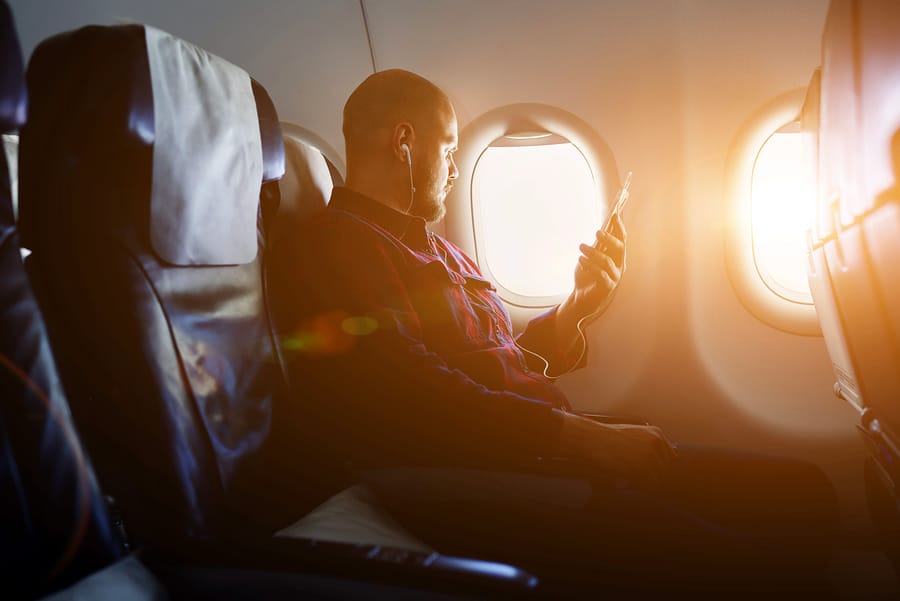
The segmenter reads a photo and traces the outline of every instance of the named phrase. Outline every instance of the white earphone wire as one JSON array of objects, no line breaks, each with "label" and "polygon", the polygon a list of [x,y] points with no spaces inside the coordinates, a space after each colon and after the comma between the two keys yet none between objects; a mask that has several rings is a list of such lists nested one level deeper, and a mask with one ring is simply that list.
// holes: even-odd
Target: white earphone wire
[{"label": "white earphone wire", "polygon": [[552,375],[548,373],[550,366],[550,361],[538,353],[526,348],[519,343],[518,340],[514,340],[515,345],[522,351],[539,359],[543,362],[545,366],[542,373],[546,378],[554,380],[570,373],[578,367],[585,355],[587,348],[587,342],[586,335],[583,329],[583,325],[587,320],[591,319],[606,310],[612,300],[613,294],[610,294],[604,303],[593,312],[582,317],[576,324],[576,329],[581,341],[581,351],[576,361],[565,371],[557,375]]},{"label": "white earphone wire", "polygon": [[410,150],[408,145],[404,144],[402,146],[403,150],[404,149],[406,156],[409,174],[410,188],[410,202],[406,210],[407,215],[409,213],[414,203],[414,195],[415,191]]}]

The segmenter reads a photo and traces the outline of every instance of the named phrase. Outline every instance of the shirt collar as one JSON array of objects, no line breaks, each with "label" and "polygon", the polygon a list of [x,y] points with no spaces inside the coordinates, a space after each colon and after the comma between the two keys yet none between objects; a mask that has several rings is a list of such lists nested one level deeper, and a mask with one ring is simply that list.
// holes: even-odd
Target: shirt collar
[{"label": "shirt collar", "polygon": [[357,215],[384,229],[414,250],[427,250],[429,246],[425,220],[420,217],[411,216],[398,211],[363,194],[342,186],[334,187],[329,204],[329,208],[347,211]]}]

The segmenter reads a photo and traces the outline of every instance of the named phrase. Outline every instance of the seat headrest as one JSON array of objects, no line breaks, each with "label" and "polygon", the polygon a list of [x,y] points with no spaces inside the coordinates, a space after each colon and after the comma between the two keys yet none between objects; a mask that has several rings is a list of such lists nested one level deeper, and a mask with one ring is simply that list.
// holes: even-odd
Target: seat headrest
[{"label": "seat headrest", "polygon": [[285,137],[284,144],[286,159],[286,170],[279,184],[281,200],[278,211],[278,216],[273,234],[275,244],[284,236],[296,231],[300,223],[319,210],[324,209],[332,192],[333,184],[332,175],[325,157],[315,148],[293,137]]},{"label": "seat headrest", "polygon": [[254,260],[257,250],[257,233],[255,223],[263,172],[261,135],[250,78],[243,70],[184,41],[152,27],[145,28],[154,106],[155,136],[153,148],[150,217],[151,243],[158,256],[174,265],[244,264]]},{"label": "seat headrest", "polygon": [[285,174],[285,150],[283,140],[283,134],[275,105],[265,88],[254,79],[251,79],[253,94],[255,98],[261,136],[263,160],[263,183],[278,181]]},{"label": "seat headrest", "polygon": [[[0,70],[0,134],[10,133],[18,130],[26,120],[27,98],[20,47],[10,9],[5,1],[0,1],[0,53],[2,53],[2,70]],[[16,193],[17,168],[14,160],[7,161],[6,150],[7,144],[5,138],[0,149],[0,210],[0,237],[15,225],[14,197]],[[16,159],[13,154],[9,159]]]},{"label": "seat headrest", "polygon": [[33,100],[31,118],[23,129],[21,161],[22,208],[20,225],[27,246],[38,221],[54,215],[53,202],[63,203],[77,191],[79,201],[97,205],[81,208],[101,220],[104,213],[122,214],[126,201],[139,211],[135,220],[149,231],[150,246],[160,259],[175,265],[220,265],[248,263],[255,258],[258,246],[256,223],[261,184],[279,179],[284,170],[284,150],[275,107],[265,90],[240,68],[185,41],[151,27],[128,25],[109,27],[91,26],[50,38],[36,49],[28,69],[29,91]]},{"label": "seat headrest", "polygon": [[22,57],[17,34],[10,9],[4,0],[0,5],[0,53],[2,53],[2,68],[0,68],[0,133],[10,133],[19,129],[25,123],[27,108],[27,98]]}]

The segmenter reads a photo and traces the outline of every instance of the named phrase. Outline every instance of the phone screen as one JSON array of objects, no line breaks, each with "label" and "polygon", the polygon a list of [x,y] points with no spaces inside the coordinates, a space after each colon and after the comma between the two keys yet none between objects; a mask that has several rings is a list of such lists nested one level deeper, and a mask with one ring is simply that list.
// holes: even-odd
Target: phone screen
[{"label": "phone screen", "polygon": [[609,231],[613,215],[621,213],[629,197],[629,189],[632,176],[632,172],[629,171],[612,207],[603,225],[603,231]]}]

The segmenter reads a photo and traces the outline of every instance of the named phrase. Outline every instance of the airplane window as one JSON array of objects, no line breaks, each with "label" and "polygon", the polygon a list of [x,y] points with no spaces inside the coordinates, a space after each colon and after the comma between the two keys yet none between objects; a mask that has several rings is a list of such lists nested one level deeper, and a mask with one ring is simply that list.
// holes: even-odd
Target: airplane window
[{"label": "airplane window", "polygon": [[546,132],[526,132],[503,136],[491,144],[478,159],[473,173],[472,188],[474,218],[481,221],[478,228],[487,234],[483,242],[483,258],[496,281],[506,290],[523,297],[550,297],[564,294],[571,290],[573,274],[579,253],[578,243],[593,241],[603,210],[603,199],[598,198],[597,187],[589,164],[577,147],[564,137]]},{"label": "airplane window", "polygon": [[459,150],[455,156],[460,176],[448,197],[446,217],[441,225],[446,235],[477,260],[482,273],[494,284],[500,296],[508,305],[527,309],[553,306],[562,301],[571,290],[580,242],[591,242],[620,183],[616,160],[608,144],[591,126],[576,115],[558,107],[537,103],[518,103],[497,107],[475,118],[460,131]]},{"label": "airplane window", "polygon": [[738,131],[731,145],[726,166],[725,193],[726,206],[725,255],[729,278],[736,294],[746,309],[760,320],[782,331],[807,336],[822,336],[808,283],[807,233],[814,226],[816,185],[812,153],[815,141],[810,132],[802,129],[798,119],[806,94],[806,87],[787,92],[772,99],[752,114]]},{"label": "airplane window", "polygon": [[797,123],[791,123],[779,129],[766,140],[758,154],[753,168],[751,197],[753,252],[758,273],[770,290],[787,300],[799,303],[813,304],[807,277],[806,232],[813,227],[815,215],[815,181],[811,165],[805,155],[804,141]]}]

